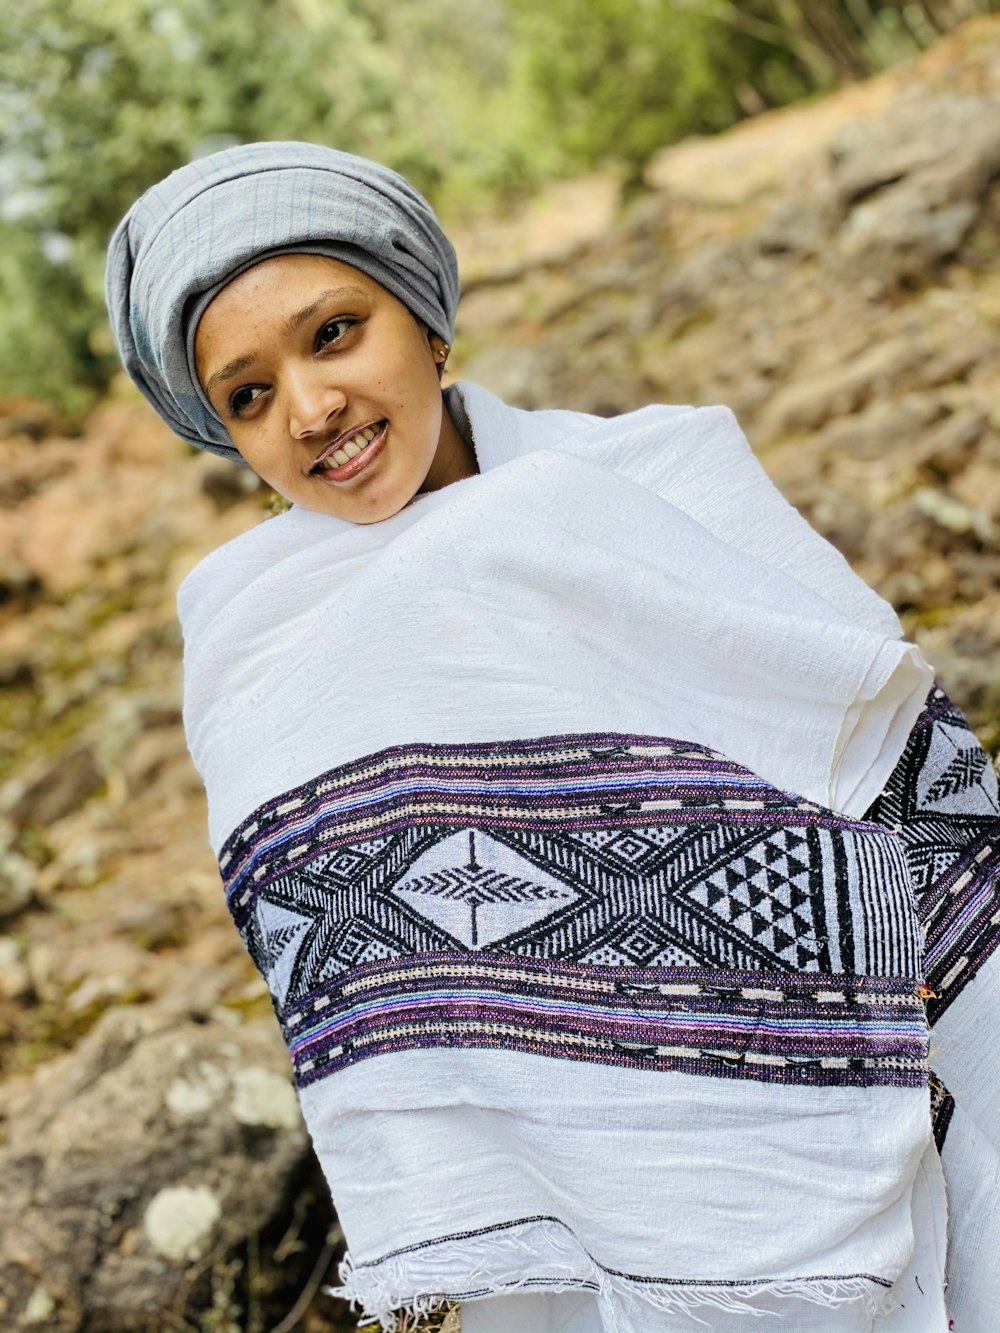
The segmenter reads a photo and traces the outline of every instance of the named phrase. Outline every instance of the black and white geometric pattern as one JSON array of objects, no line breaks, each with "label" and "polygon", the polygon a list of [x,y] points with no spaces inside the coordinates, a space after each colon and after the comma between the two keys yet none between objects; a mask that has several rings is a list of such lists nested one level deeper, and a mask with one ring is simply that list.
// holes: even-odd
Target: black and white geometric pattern
[{"label": "black and white geometric pattern", "polygon": [[700,790],[691,812],[647,823],[624,803],[613,827],[561,827],[553,818],[536,818],[531,827],[458,827],[417,822],[333,848],[263,883],[241,925],[248,948],[268,980],[278,1005],[290,1004],[345,971],[379,960],[457,950],[482,950],[575,963],[625,967],[704,966],[782,974],[809,972],[919,977],[919,941],[910,904],[906,865],[896,837],[831,815],[808,819],[789,811],[790,799],[740,818],[713,819],[710,799]]},{"label": "black and white geometric pattern", "polygon": [[989,759],[961,713],[940,688],[934,687],[888,785],[865,817],[894,830],[906,853],[917,911],[925,934],[925,978],[933,993],[927,1013],[932,1023],[956,1000],[1000,942],[1000,803],[997,776]]}]

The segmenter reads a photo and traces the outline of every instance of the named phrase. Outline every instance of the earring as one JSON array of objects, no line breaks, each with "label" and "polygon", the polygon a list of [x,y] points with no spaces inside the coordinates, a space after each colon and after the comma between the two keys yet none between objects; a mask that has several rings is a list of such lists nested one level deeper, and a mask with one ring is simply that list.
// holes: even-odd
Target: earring
[{"label": "earring", "polygon": [[435,360],[443,368],[451,351],[451,347],[448,343],[442,342],[435,352]]}]

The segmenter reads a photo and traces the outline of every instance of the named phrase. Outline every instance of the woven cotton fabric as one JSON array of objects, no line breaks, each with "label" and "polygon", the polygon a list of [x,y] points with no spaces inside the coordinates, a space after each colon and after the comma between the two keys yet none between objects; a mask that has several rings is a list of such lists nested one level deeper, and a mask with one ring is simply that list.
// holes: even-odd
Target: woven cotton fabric
[{"label": "woven cotton fabric", "polygon": [[[481,471],[365,528],[294,508],[208,557],[181,588],[187,738],[206,783],[212,836],[234,920],[273,994],[307,1122],[349,1241],[343,1291],[388,1329],[395,1308],[425,1309],[448,1297],[473,1308],[530,1294],[578,1297],[572,1315],[604,1333],[677,1333],[702,1327],[763,1333],[946,1333],[944,1185],[932,1129],[926,996],[964,987],[990,954],[995,783],[972,757],[952,766],[941,744],[961,745],[918,650],[902,641],[896,617],[774,491],[725,409],[650,408],[610,422],[571,413],[518,413],[475,385],[458,385],[451,406],[469,424]],[[931,902],[976,946],[966,972],[924,944]],[[985,822],[972,853],[960,805],[973,801]],[[934,1104],[940,1130],[951,1100],[943,1084]],[[962,827],[942,832],[942,809]]]},{"label": "woven cotton fabric", "polygon": [[459,278],[454,252],[429,204],[404,178],[378,163],[333,149],[301,142],[266,142],[238,146],[193,161],[148,190],[131,208],[111,238],[106,269],[106,296],[113,329],[123,364],[136,385],[174,432],[196,446],[239,461],[239,455],[200,386],[193,365],[193,342],[198,320],[212,294],[245,269],[271,256],[297,252],[319,253],[348,263],[379,282],[433,331],[452,341]]}]

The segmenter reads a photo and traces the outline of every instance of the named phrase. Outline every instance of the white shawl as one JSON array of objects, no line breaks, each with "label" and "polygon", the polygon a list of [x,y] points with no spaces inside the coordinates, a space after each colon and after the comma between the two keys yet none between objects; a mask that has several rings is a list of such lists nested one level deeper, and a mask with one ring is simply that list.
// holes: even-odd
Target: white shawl
[{"label": "white shawl", "polygon": [[[362,527],[297,507],[215,551],[190,574],[178,596],[186,648],[186,719],[191,750],[208,789],[211,837],[216,850],[241,819],[266,798],[311,776],[318,757],[327,768],[408,737],[461,741],[601,727],[696,738],[786,789],[853,816],[864,813],[892,770],[928,690],[932,674],[916,648],[902,642],[897,616],[781,496],[758,464],[729,409],[653,406],[610,421],[567,411],[527,412],[509,407],[479,385],[456,385],[471,421],[481,474],[415,500],[386,522]],[[311,699],[335,710],[318,729],[306,705]],[[399,680],[396,644],[402,644],[412,670]],[[461,625],[461,658],[447,634]],[[363,681],[363,700],[353,700],[350,680]]]},{"label": "white shawl", "polygon": [[[368,527],[293,508],[206,558],[181,587],[188,741],[208,792],[211,836],[246,944],[268,979],[295,1064],[303,1110],[348,1238],[347,1292],[389,1328],[391,1309],[528,1289],[593,1291],[608,1333],[713,1329],[839,1333],[944,1329],[941,1170],[930,1143],[918,929],[894,838],[861,819],[892,773],[929,689],[931,673],[889,609],[774,490],[727,409],[651,407],[615,420],[512,409],[475,384],[458,385],[450,406],[468,420],[481,471]],[[720,941],[672,935],[675,908],[721,925]],[[798,956],[776,917],[803,928]],[[657,875],[628,870],[642,847]],[[817,920],[793,915],[808,897]]]}]

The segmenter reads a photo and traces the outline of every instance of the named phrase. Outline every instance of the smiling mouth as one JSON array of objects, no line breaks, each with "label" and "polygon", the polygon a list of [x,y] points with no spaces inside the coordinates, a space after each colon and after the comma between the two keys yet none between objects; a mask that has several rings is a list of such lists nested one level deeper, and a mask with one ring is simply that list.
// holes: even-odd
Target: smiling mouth
[{"label": "smiling mouth", "polygon": [[355,428],[337,438],[320,456],[310,470],[312,474],[333,481],[347,480],[363,470],[380,453],[387,434],[388,421],[382,420]]}]

